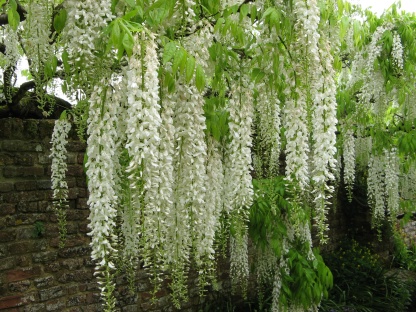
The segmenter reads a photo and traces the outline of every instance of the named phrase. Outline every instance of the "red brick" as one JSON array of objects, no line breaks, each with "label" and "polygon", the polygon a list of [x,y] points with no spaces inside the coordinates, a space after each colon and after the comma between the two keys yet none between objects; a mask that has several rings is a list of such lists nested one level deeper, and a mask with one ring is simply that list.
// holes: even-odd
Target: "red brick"
[{"label": "red brick", "polygon": [[39,276],[41,274],[41,270],[40,267],[36,266],[34,267],[30,267],[21,269],[11,270],[6,273],[7,278],[7,282],[13,282],[28,279]]},{"label": "red brick", "polygon": [[22,296],[7,296],[9,297],[1,298],[0,299],[0,310],[20,306],[23,304],[22,300]]}]

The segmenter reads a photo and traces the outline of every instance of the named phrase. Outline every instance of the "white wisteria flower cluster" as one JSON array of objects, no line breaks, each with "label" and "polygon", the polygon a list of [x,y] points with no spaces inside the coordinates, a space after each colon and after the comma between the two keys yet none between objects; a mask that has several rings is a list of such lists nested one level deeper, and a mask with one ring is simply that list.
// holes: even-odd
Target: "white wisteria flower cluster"
[{"label": "white wisteria flower cluster", "polygon": [[344,131],[343,138],[343,152],[344,174],[344,181],[348,194],[348,198],[351,203],[352,200],[352,191],[355,179],[355,159],[356,155],[355,148],[355,139],[353,130],[349,129]]},{"label": "white wisteria flower cluster", "polygon": [[20,57],[19,49],[18,44],[19,43],[18,38],[18,34],[10,25],[6,25],[5,27],[4,25],[4,43],[7,48],[4,56],[6,61],[5,68],[9,66],[14,66],[19,59]]},{"label": "white wisteria flower cluster", "polygon": [[397,67],[397,68],[402,70],[403,68],[403,53],[404,53],[403,49],[403,45],[402,45],[400,36],[395,30],[393,33],[393,42],[391,54],[392,54],[393,61]]},{"label": "white wisteria flower cluster", "polygon": [[59,247],[62,248],[65,246],[67,229],[66,226],[66,210],[68,207],[68,185],[66,179],[67,163],[66,165],[67,155],[67,151],[66,146],[68,142],[68,135],[71,128],[71,123],[66,119],[58,119],[55,123],[51,141],[52,144],[50,157],[52,158],[51,171],[51,178],[53,194],[53,205],[57,218],[60,236]]},{"label": "white wisteria flower cluster", "polygon": [[120,105],[118,102],[113,100],[113,94],[110,87],[107,87],[107,82],[104,77],[100,85],[95,87],[90,99],[88,127],[87,153],[88,159],[86,163],[88,182],[89,197],[88,202],[90,209],[89,223],[92,250],[91,255],[92,259],[96,261],[96,272],[100,279],[100,283],[101,295],[104,296],[108,311],[112,309],[115,303],[113,296],[114,282],[108,277],[112,275],[111,271],[114,269],[114,259],[112,259],[116,251],[115,246],[116,237],[114,231],[116,223],[117,209],[119,200],[117,195],[118,167],[116,165],[118,161],[118,153],[120,141],[119,134],[116,127]]},{"label": "white wisteria flower cluster", "polygon": [[111,0],[105,0],[101,1],[89,0],[82,1],[74,0],[69,0],[64,2],[64,6],[67,12],[66,26],[62,32],[62,40],[65,44],[65,49],[68,54],[72,70],[76,73],[81,76],[78,80],[85,83],[84,78],[86,80],[91,79],[91,81],[97,77],[93,76],[95,72],[94,68],[100,66],[97,62],[98,58],[95,54],[97,41],[98,40],[102,30],[114,17],[111,12]]},{"label": "white wisteria flower cluster", "polygon": [[25,24],[24,40],[23,41],[25,50],[28,57],[31,61],[31,69],[36,75],[39,80],[41,78],[37,76],[43,75],[43,67],[45,63],[50,60],[53,52],[53,45],[51,45],[51,39],[50,35],[52,16],[52,9],[50,1],[43,0],[39,1],[29,1],[29,13],[26,17]]}]

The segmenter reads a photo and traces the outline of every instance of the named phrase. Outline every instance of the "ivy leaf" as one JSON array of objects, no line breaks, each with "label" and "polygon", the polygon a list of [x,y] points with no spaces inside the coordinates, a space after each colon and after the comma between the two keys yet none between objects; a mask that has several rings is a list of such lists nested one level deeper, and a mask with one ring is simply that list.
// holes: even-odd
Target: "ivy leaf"
[{"label": "ivy leaf", "polygon": [[122,44],[128,56],[131,56],[134,44],[134,40],[132,35],[131,34],[126,32],[123,37]]},{"label": "ivy leaf", "polygon": [[201,65],[198,64],[196,67],[196,71],[195,75],[196,85],[197,89],[201,92],[204,90],[205,86],[205,75],[203,70],[201,66]]},{"label": "ivy leaf", "polygon": [[164,46],[164,50],[162,60],[163,64],[165,64],[171,60],[174,56],[177,49],[176,43],[173,41],[171,41]]},{"label": "ivy leaf", "polygon": [[186,81],[188,84],[191,80],[192,79],[195,68],[195,59],[191,56],[192,57],[188,57],[186,63]]},{"label": "ivy leaf", "polygon": [[60,33],[63,29],[65,25],[67,18],[67,12],[65,9],[61,9],[56,15],[54,18],[53,25],[54,28],[56,32]]}]

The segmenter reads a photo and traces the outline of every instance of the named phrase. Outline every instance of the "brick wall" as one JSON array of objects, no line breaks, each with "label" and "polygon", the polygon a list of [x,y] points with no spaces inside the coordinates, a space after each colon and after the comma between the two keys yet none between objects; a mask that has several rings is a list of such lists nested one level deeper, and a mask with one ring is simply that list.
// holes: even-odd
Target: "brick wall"
[{"label": "brick wall", "polygon": [[[0,119],[0,310],[11,311],[102,311],[93,272],[94,266],[90,258],[89,238],[87,234],[88,215],[86,182],[83,170],[83,163],[85,144],[79,141],[75,134],[71,134],[68,145],[68,165],[69,209],[67,213],[67,227],[68,231],[66,245],[62,250],[58,248],[59,238],[56,218],[51,204],[50,159],[50,139],[54,124],[53,120]],[[167,287],[158,293],[159,298],[155,305],[150,304],[151,296],[149,292],[150,286],[145,274],[138,271],[138,290],[134,295],[130,293],[122,277],[116,292],[119,311],[172,311]],[[190,288],[191,299],[181,311],[192,310],[202,302],[195,287]],[[191,282],[196,280],[195,276],[190,276]],[[224,267],[221,272],[227,272],[228,268]]]}]

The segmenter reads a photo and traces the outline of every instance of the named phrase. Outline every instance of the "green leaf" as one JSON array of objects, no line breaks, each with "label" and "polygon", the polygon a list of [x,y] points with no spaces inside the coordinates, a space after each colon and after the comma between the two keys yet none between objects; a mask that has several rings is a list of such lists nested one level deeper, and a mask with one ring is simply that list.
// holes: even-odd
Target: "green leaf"
[{"label": "green leaf", "polygon": [[[12,29],[16,31],[20,22],[20,17],[16,9],[10,8],[7,13],[8,17],[8,23]],[[15,2],[14,0],[10,2]]]},{"label": "green leaf", "polygon": [[62,93],[66,94],[64,93],[66,93],[68,89],[68,85],[66,81],[64,81],[61,86]]},{"label": "green leaf", "polygon": [[136,7],[136,1],[134,0],[123,0],[129,7],[134,8]]},{"label": "green leaf", "polygon": [[165,64],[171,60],[174,56],[177,49],[176,43],[175,41],[171,41],[165,45],[164,48],[162,60],[162,63]]},{"label": "green leaf", "polygon": [[188,84],[191,80],[193,76],[195,68],[195,61],[194,57],[191,56],[187,58],[186,65],[186,81]]},{"label": "green leaf", "polygon": [[117,44],[120,40],[121,33],[120,30],[120,26],[117,20],[115,20],[111,31],[111,39],[114,45],[118,45]]},{"label": "green leaf", "polygon": [[195,80],[196,85],[197,89],[201,92],[204,90],[205,86],[205,75],[203,70],[201,66],[201,65],[198,64],[196,67]]},{"label": "green leaf", "polygon": [[251,79],[252,77],[252,80],[256,82],[257,83],[258,83],[264,78],[265,74],[262,70],[258,68],[254,68],[252,72]]},{"label": "green leaf", "polygon": [[129,33],[126,32],[123,37],[122,44],[128,56],[131,56],[134,44],[134,40],[133,36]]},{"label": "green leaf", "polygon": [[65,9],[61,9],[54,17],[53,26],[56,32],[60,33],[63,29],[65,25],[67,18],[67,12]]},{"label": "green leaf", "polygon": [[60,115],[59,119],[62,120],[67,120],[67,112],[65,109]]},{"label": "green leaf", "polygon": [[257,17],[257,8],[254,4],[251,8],[251,14],[250,12],[251,17],[250,15],[251,19],[251,22],[254,23]]},{"label": "green leaf", "polygon": [[182,48],[178,48],[174,56],[174,58],[172,66],[172,71],[174,75],[175,75],[178,70],[179,66],[183,63],[183,58],[186,62],[187,55],[186,57],[186,51]]},{"label": "green leaf", "polygon": [[67,51],[68,50],[64,50],[64,52],[62,54],[62,59],[65,73],[70,73],[69,56],[69,55]]},{"label": "green leaf", "polygon": [[9,3],[11,9],[15,11],[17,11],[17,2],[14,0],[10,0]]},{"label": "green leaf", "polygon": [[248,4],[244,3],[240,8],[240,14],[239,16],[241,22],[248,14],[250,9],[250,8]]}]

